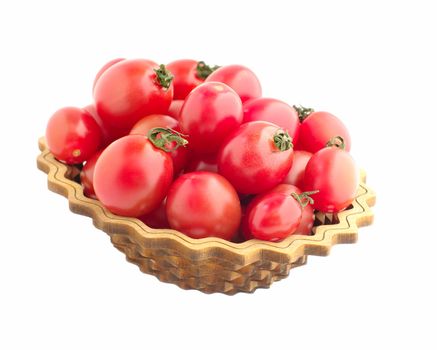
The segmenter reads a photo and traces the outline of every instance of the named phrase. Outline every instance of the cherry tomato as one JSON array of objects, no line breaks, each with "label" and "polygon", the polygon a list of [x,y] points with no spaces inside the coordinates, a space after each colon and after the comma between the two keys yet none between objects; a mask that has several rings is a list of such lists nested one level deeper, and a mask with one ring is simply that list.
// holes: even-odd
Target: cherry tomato
[{"label": "cherry tomato", "polygon": [[115,140],[123,136],[125,136],[125,134],[121,133],[119,129],[113,128],[109,128],[108,125],[105,125],[100,117],[97,113],[95,106],[91,104],[83,108],[86,111],[92,116],[99,126],[102,132],[102,143],[103,147],[105,147]]},{"label": "cherry tomato", "polygon": [[205,82],[221,82],[231,87],[241,98],[242,102],[261,97],[262,92],[260,82],[254,73],[248,68],[241,65],[227,65],[219,68],[209,75]]},{"label": "cherry tomato", "polygon": [[290,136],[283,130],[274,124],[266,122],[259,121],[257,122],[250,122],[242,125],[230,135],[224,143],[218,155],[218,169],[220,174],[227,178],[240,194],[255,194],[263,192],[272,188],[277,184],[281,183],[291,168],[293,156],[293,150]]},{"label": "cherry tomato", "polygon": [[308,152],[299,150],[295,150],[294,153],[293,163],[291,168],[289,172],[283,181],[284,184],[288,184],[298,186],[296,187],[303,188],[303,182],[304,178],[305,168],[309,160],[313,154]]},{"label": "cherry tomato", "polygon": [[124,58],[116,58],[106,63],[97,73],[93,83],[93,91],[94,91],[96,83],[104,72],[109,68],[115,64],[119,62],[124,60]]},{"label": "cherry tomato", "polygon": [[148,226],[152,228],[158,229],[159,228],[168,228],[170,227],[167,219],[166,212],[166,199],[164,199],[161,203],[159,207],[153,211],[138,218],[139,219]]},{"label": "cherry tomato", "polygon": [[95,165],[103,150],[99,150],[101,151],[96,152],[92,157],[87,160],[85,164],[80,173],[80,178],[81,184],[83,188],[84,195],[90,198],[97,199],[94,188],[93,180]]},{"label": "cherry tomato", "polygon": [[224,84],[216,82],[209,82],[198,86],[187,96],[181,110],[179,117],[182,132],[189,135],[190,149],[199,154],[212,154],[217,152],[224,138],[241,124],[243,117],[242,104],[240,99],[236,93],[230,88]]},{"label": "cherry tomato", "polygon": [[179,117],[180,111],[184,102],[184,100],[173,100],[171,103],[169,108],[167,114],[177,120],[179,120]]},{"label": "cherry tomato", "polygon": [[[180,131],[179,122],[175,119],[169,116],[160,114],[154,114],[145,117],[139,120],[134,126],[130,132],[131,135],[137,134],[147,136],[150,130],[157,127],[170,128],[176,131]],[[178,175],[183,168],[184,168],[187,161],[187,156],[188,150],[184,147],[179,147],[169,153],[173,161],[173,165],[174,175]]]},{"label": "cherry tomato", "polygon": [[295,149],[303,150],[314,153],[324,148],[329,140],[336,136],[341,136],[344,140],[346,144],[346,150],[350,152],[351,141],[349,133],[344,124],[335,116],[327,112],[314,112],[311,108],[295,107],[298,111],[302,122],[300,128],[298,141]]},{"label": "cherry tomato", "polygon": [[170,63],[166,66],[169,71],[173,74],[174,78],[173,82],[174,88],[174,99],[185,99],[188,94],[196,87],[202,83],[214,70],[218,68],[217,66],[211,68],[202,61],[197,61],[189,59],[180,59],[182,60],[177,60]]},{"label": "cherry tomato", "polygon": [[244,103],[243,108],[244,113],[243,122],[244,123],[252,121],[266,121],[277,125],[287,131],[292,139],[293,143],[297,142],[298,133],[300,124],[297,111],[286,103],[272,98],[256,98],[248,101]]},{"label": "cherry tomato", "polygon": [[180,231],[193,238],[216,237],[228,240],[232,239],[239,226],[241,218],[241,211],[239,199],[235,190],[232,186],[225,178],[218,174],[200,171],[181,175],[173,184],[168,193],[166,210],[169,223],[172,228]]},{"label": "cherry tomato", "polygon": [[[318,190],[319,192],[313,195],[315,209],[327,213],[336,213],[348,207],[353,201],[356,195],[357,189],[359,184],[358,169],[353,159],[349,153],[342,149],[344,142],[340,139],[334,138],[333,146],[329,146],[319,151],[312,156],[307,165],[305,170],[303,190]],[[335,139],[341,141],[337,144]]]},{"label": "cherry tomato", "polygon": [[89,158],[100,148],[102,141],[102,132],[98,124],[88,112],[80,108],[72,107],[65,107],[55,112],[49,120],[46,130],[46,140],[49,149],[57,159],[68,164],[78,164],[83,162]]},{"label": "cherry tomato", "polygon": [[113,213],[119,215],[137,217],[150,213],[158,207],[165,197],[173,177],[173,166],[171,157],[168,153],[158,148],[148,139],[144,136],[136,135],[129,135],[115,141],[105,149],[96,163],[94,175],[94,188],[98,199]]},{"label": "cherry tomato", "polygon": [[159,66],[152,61],[141,59],[125,60],[110,67],[97,81],[94,92],[94,96],[97,113],[101,118],[105,125],[121,130],[127,134],[136,122],[143,117],[150,114],[165,114],[169,107],[173,97],[173,87],[171,83],[172,77],[163,65]]},{"label": "cherry tomato", "polygon": [[208,155],[200,156],[193,154],[189,155],[189,160],[184,170],[185,173],[197,171],[206,171],[211,172],[218,173],[217,159],[216,155]]},{"label": "cherry tomato", "polygon": [[[302,210],[302,215],[300,223],[294,234],[307,235],[311,235],[315,217],[314,215],[314,211],[313,207],[309,201]],[[293,192],[299,195],[303,192],[299,188],[293,185],[285,184],[280,184],[272,189],[270,192],[275,192],[282,193],[286,195],[291,195]],[[315,196],[311,193],[311,197]]]},{"label": "cherry tomato", "polygon": [[300,203],[290,195],[279,192],[274,192],[270,191],[255,198],[249,207],[246,216],[247,226],[253,238],[275,242],[283,239],[294,233],[300,225],[302,214],[302,208]]}]

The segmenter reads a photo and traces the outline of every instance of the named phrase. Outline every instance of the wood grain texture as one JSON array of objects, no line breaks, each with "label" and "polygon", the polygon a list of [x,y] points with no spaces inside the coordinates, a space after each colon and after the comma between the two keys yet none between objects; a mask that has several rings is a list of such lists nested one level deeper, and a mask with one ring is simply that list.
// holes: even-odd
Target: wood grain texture
[{"label": "wood grain texture", "polygon": [[48,189],[62,195],[68,199],[70,210],[75,213],[91,217],[95,226],[108,234],[114,246],[126,255],[127,260],[139,266],[142,272],[156,276],[159,280],[175,284],[184,289],[196,289],[206,293],[220,292],[231,295],[240,292],[252,292],[258,288],[268,288],[273,282],[288,276],[290,269],[305,264],[309,255],[327,256],[333,244],[357,242],[358,227],[371,224],[373,220],[373,214],[369,207],[375,204],[375,193],[365,185],[365,172],[361,171],[361,181],[355,200],[348,209],[338,214],[329,214],[317,213],[312,236],[293,235],[278,243],[251,240],[241,243],[234,243],[216,238],[192,239],[177,231],[169,229],[151,229],[138,219],[118,216],[111,213],[98,201],[84,196],[81,185],[73,180],[78,174],[77,168],[66,165],[56,160],[46,147],[44,138],[39,138],[39,147],[41,152],[37,159],[37,167],[48,175]]}]

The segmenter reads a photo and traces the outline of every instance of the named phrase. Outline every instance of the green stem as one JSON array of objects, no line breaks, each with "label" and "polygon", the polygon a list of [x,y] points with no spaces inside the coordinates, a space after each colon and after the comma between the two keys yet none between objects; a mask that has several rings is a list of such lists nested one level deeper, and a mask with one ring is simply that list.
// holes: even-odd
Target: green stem
[{"label": "green stem", "polygon": [[[155,127],[149,131],[147,136],[154,146],[166,152],[171,152],[175,150],[181,146],[186,147],[188,141],[182,137],[186,136],[170,128]],[[174,147],[174,142],[176,144]]]},{"label": "green stem", "polygon": [[197,77],[202,80],[204,80],[213,72],[219,68],[221,67],[216,65],[212,66],[207,65],[204,61],[199,61],[197,64],[196,70],[197,72]]},{"label": "green stem", "polygon": [[156,74],[156,79],[159,85],[163,87],[164,89],[168,89],[169,88],[174,77],[170,72],[171,71],[167,70],[164,64],[160,64],[159,68],[155,69],[154,70]]},{"label": "green stem", "polygon": [[300,122],[303,122],[310,114],[314,112],[314,109],[312,108],[308,108],[301,106],[303,105],[296,106],[298,105],[293,105],[293,108],[297,111]]},{"label": "green stem", "polygon": [[332,138],[327,142],[326,147],[337,147],[343,150],[345,149],[346,145],[344,140],[343,137],[339,136],[336,136]]},{"label": "green stem", "polygon": [[293,148],[292,138],[289,136],[288,132],[287,132],[282,129],[278,129],[275,134],[273,138],[273,141],[276,148],[281,152],[286,151],[292,148]]},{"label": "green stem", "polygon": [[300,204],[302,208],[304,208],[309,204],[314,204],[314,199],[310,196],[319,192],[319,190],[314,190],[316,191],[309,191],[303,192],[300,194],[295,193],[291,193],[291,196]]}]

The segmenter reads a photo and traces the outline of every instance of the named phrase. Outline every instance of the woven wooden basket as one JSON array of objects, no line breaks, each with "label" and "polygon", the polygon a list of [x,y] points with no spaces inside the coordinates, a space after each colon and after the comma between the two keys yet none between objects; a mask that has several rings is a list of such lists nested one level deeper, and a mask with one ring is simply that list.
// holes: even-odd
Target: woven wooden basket
[{"label": "woven wooden basket", "polygon": [[288,276],[290,269],[305,264],[309,255],[326,256],[329,252],[332,245],[339,243],[354,243],[357,239],[358,226],[369,225],[374,217],[369,207],[375,203],[375,193],[366,186],[364,172],[361,173],[361,181],[356,198],[350,207],[337,215],[317,213],[312,236],[294,235],[278,243],[251,240],[243,243],[234,243],[215,238],[192,239],[179,232],[169,229],[151,229],[138,219],[118,216],[111,213],[98,201],[85,197],[80,184],[76,181],[79,171],[76,167],[66,165],[56,160],[46,147],[45,141],[42,137],[38,142],[41,153],[37,159],[38,168],[48,174],[48,186],[50,190],[68,198],[70,210],[75,213],[92,217],[94,225],[108,234],[114,246],[126,255],[127,260],[139,266],[142,272],[156,276],[159,280],[175,284],[184,289],[196,289],[206,293],[220,292],[231,295],[240,292],[252,292],[258,288],[268,288],[272,283]]}]

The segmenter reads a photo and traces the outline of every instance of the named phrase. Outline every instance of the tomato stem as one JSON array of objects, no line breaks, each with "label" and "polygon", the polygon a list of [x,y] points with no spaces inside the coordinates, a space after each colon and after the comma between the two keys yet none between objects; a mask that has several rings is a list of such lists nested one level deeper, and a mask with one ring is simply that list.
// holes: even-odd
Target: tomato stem
[{"label": "tomato stem", "polygon": [[204,61],[199,61],[197,64],[196,70],[197,72],[197,77],[202,80],[204,80],[213,72],[219,68],[221,67],[217,65],[211,66],[207,65]]},{"label": "tomato stem", "polygon": [[303,192],[300,194],[295,193],[291,193],[291,196],[300,204],[302,208],[304,208],[309,204],[314,204],[314,199],[310,196],[319,192],[319,190],[314,190],[316,191],[309,191]]},{"label": "tomato stem", "polygon": [[182,137],[186,136],[170,128],[155,127],[149,131],[147,136],[154,146],[166,152],[171,152],[175,150],[181,146],[186,147],[188,141]]},{"label": "tomato stem", "polygon": [[332,138],[327,142],[326,147],[337,147],[343,150],[344,150],[346,145],[344,139],[340,136],[336,136]]},{"label": "tomato stem", "polygon": [[277,149],[281,152],[286,151],[293,147],[292,139],[291,138],[288,133],[282,129],[278,129],[275,134],[273,138],[274,143]]},{"label": "tomato stem", "polygon": [[159,68],[155,69],[154,70],[156,74],[156,79],[159,85],[161,85],[164,89],[168,89],[169,88],[174,77],[170,72],[171,71],[167,70],[164,64],[160,64]]},{"label": "tomato stem", "polygon": [[296,106],[298,105],[293,105],[293,108],[297,111],[300,122],[303,122],[310,114],[314,112],[314,109],[312,108],[303,107],[302,105]]}]

